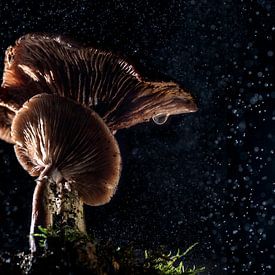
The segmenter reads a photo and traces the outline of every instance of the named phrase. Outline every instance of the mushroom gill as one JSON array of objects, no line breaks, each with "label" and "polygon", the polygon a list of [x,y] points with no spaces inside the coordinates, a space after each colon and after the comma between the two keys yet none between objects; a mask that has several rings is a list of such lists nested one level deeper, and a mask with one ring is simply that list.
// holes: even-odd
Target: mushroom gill
[{"label": "mushroom gill", "polygon": [[10,130],[11,124],[15,114],[14,112],[5,107],[1,106],[0,109],[0,139],[1,139],[9,143],[12,143],[11,132]]},{"label": "mushroom gill", "polygon": [[61,224],[66,224],[70,220],[70,226],[76,227],[80,230],[85,231],[85,223],[83,219],[83,203],[90,205],[99,205],[107,203],[115,192],[120,177],[121,161],[119,147],[113,135],[102,119],[93,111],[71,100],[57,95],[41,94],[33,97],[18,111],[12,123],[12,137],[15,143],[15,152],[20,163],[30,175],[38,177],[33,199],[32,222],[30,233],[31,251],[35,250],[33,234],[39,224],[46,227],[52,226],[57,216]]},{"label": "mushroom gill", "polygon": [[111,53],[92,48],[82,47],[73,42],[67,41],[59,36],[54,36],[35,34],[28,34],[17,40],[15,46],[7,48],[5,59],[5,64],[2,87],[0,93],[0,106],[10,106],[18,110],[26,100],[39,93],[57,94],[74,100],[98,112],[105,122],[113,132],[119,129],[126,128],[149,120],[160,115],[166,116],[194,112],[198,109],[194,99],[188,91],[173,82],[158,82],[144,81],[134,68],[124,60]]}]

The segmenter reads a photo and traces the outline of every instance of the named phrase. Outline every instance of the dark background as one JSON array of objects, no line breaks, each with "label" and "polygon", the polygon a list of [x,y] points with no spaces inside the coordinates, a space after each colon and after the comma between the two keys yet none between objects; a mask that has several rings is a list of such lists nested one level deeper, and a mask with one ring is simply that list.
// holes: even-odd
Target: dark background
[{"label": "dark background", "polygon": [[[13,1],[0,1],[0,44],[2,65],[5,49],[19,37],[30,32],[45,32],[66,35],[85,44],[112,51],[129,59],[139,70],[143,76],[156,80],[161,79],[175,80],[190,90],[197,99],[199,107],[198,113],[173,117],[163,126],[156,126],[153,122],[120,131],[117,136],[123,155],[123,170],[120,185],[116,195],[108,206],[85,208],[89,232],[101,240],[111,239],[117,246],[129,243],[146,248],[164,246],[168,249],[185,248],[196,242],[200,242],[187,262],[206,266],[208,274],[274,274],[275,252],[275,177],[274,173],[275,129],[275,91],[272,85],[274,49],[273,43],[275,28],[271,21],[275,10],[271,0],[245,1],[190,0],[186,1],[44,1]],[[31,200],[34,182],[18,164],[11,145],[0,142],[0,251],[16,251],[28,248],[27,236],[30,224]]]}]

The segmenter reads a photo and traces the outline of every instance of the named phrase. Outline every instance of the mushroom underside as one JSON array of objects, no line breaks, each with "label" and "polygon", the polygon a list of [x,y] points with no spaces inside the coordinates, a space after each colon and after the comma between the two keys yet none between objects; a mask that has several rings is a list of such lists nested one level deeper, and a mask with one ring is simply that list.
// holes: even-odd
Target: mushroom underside
[{"label": "mushroom underside", "polygon": [[0,139],[1,139],[9,143],[13,143],[11,136],[11,127],[12,121],[15,115],[15,114],[11,109],[10,111],[7,107],[1,106],[0,107]]},{"label": "mushroom underside", "polygon": [[127,128],[146,121],[160,114],[167,116],[184,113],[195,112],[197,108],[194,99],[186,89],[173,82],[145,82],[134,67],[123,59],[111,53],[92,48],[85,48],[56,36],[33,34],[29,34],[18,39],[15,46],[7,48],[5,59],[5,64],[2,87],[6,90],[1,90],[0,101],[2,96],[5,102],[13,107],[18,109],[29,99],[36,94],[46,93],[51,94],[57,94],[66,98],[70,98],[83,105],[97,111],[110,129],[114,132],[120,129]]}]

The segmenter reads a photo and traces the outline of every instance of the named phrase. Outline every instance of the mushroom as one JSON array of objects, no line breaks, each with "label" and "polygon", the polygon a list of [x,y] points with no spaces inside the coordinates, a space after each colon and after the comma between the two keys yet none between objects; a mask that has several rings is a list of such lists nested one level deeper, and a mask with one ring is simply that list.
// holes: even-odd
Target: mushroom
[{"label": "mushroom", "polygon": [[32,252],[36,251],[35,240],[33,236],[39,225],[45,227],[54,226],[57,222],[61,225],[68,225],[85,233],[85,223],[83,217],[83,203],[90,205],[101,205],[109,202],[115,191],[120,177],[121,161],[119,148],[115,138],[104,122],[95,112],[72,100],[57,95],[41,94],[33,97],[23,104],[22,108],[17,112],[13,120],[11,128],[12,138],[15,144],[15,153],[21,165],[32,176],[38,177],[33,197],[32,212],[32,219],[30,231],[30,246]]},{"label": "mushroom", "polygon": [[65,223],[70,220],[79,230],[85,231],[85,223],[83,219],[83,203],[94,205],[107,203],[115,191],[119,176],[120,166],[120,158],[118,146],[112,134],[121,129],[130,127],[153,119],[156,124],[164,124],[168,116],[197,111],[196,103],[189,92],[174,82],[154,82],[144,80],[131,65],[121,58],[111,53],[92,48],[83,47],[62,37],[39,34],[28,34],[18,39],[15,45],[6,50],[3,80],[0,90],[0,138],[15,144],[15,151],[20,163],[31,175],[38,177],[33,199],[33,207],[31,231],[31,250],[35,251],[35,244],[32,235],[39,224],[46,227],[53,225],[56,218]]},{"label": "mushroom", "polygon": [[[111,53],[92,48],[86,48],[58,36],[54,36],[38,34],[28,34],[17,40],[15,46],[8,48],[5,55],[5,63],[2,86],[0,92],[0,106],[7,108],[12,112],[18,111],[24,103],[33,96],[40,93],[57,94],[74,100],[96,111],[103,119],[113,133],[120,129],[126,128],[153,119],[156,123],[161,124],[171,115],[194,112],[198,110],[196,104],[190,92],[173,82],[157,82],[145,81],[130,64],[123,59]],[[7,132],[10,127],[3,119],[0,123]],[[0,131],[0,138],[4,136]]]}]

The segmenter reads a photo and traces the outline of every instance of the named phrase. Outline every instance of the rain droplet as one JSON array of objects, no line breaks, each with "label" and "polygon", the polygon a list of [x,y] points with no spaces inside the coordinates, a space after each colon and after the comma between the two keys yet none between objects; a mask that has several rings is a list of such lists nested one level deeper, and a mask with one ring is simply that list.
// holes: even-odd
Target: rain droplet
[{"label": "rain droplet", "polygon": [[158,114],[152,117],[152,118],[155,124],[156,123],[157,125],[161,125],[164,124],[167,120],[169,116],[168,114]]}]

